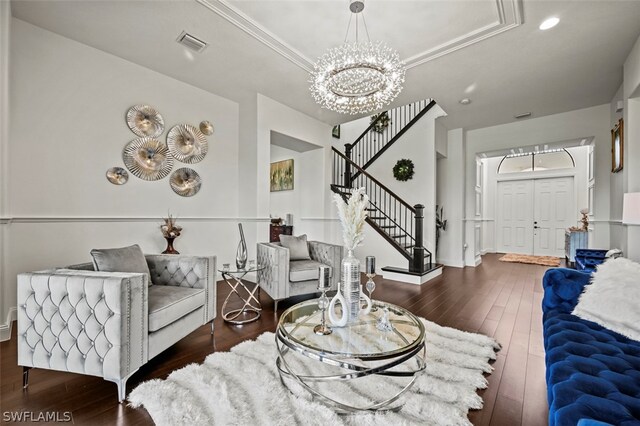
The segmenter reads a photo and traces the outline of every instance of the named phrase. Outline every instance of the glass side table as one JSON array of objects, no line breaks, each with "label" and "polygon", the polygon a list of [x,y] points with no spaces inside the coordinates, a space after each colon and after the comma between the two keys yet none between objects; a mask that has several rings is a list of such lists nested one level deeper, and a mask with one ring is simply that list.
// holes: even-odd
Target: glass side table
[{"label": "glass side table", "polygon": [[[262,308],[259,299],[259,292],[260,288],[257,283],[252,289],[248,288],[242,280],[248,273],[257,272],[265,268],[266,266],[254,265],[241,269],[232,268],[228,270],[223,268],[219,270],[224,280],[231,289],[222,306],[222,316],[224,321],[237,325],[245,324],[260,319]],[[236,309],[228,309],[227,305],[234,295],[243,302],[243,307]],[[248,315],[250,318],[243,318]]]}]

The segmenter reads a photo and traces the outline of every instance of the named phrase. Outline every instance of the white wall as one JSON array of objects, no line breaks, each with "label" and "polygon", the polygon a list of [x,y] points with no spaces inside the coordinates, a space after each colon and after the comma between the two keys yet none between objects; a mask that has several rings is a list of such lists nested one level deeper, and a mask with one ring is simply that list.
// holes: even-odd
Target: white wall
[{"label": "white wall", "polygon": [[[610,167],[609,104],[507,124],[469,131],[466,136],[466,219],[475,218],[474,198],[476,155],[480,152],[506,149],[514,147],[534,145],[594,136],[595,152],[595,174],[596,186],[594,207],[593,230],[589,239],[595,247],[607,247],[609,243],[609,183]],[[472,220],[467,222],[466,244],[470,247],[476,247],[477,234],[473,232]],[[477,260],[477,256],[467,250],[466,264],[474,264]]]},{"label": "white wall", "polygon": [[444,207],[444,218],[448,221],[447,230],[440,234],[438,253],[438,262],[448,266],[464,267],[463,255],[464,251],[464,208],[465,202],[464,193],[465,171],[463,166],[465,149],[464,139],[465,135],[463,129],[455,129],[447,132],[447,158],[440,158],[437,162],[437,204]]},{"label": "white wall", "polygon": [[[9,249],[5,254],[3,306],[0,318],[5,318],[8,308],[15,305],[15,278],[17,273],[89,260],[89,251],[95,247],[111,247],[137,243],[147,252],[161,252],[166,245],[158,229],[160,218],[170,210],[184,228],[183,234],[176,242],[176,248],[184,254],[216,254],[220,261],[233,259],[238,233],[235,225],[238,215],[238,104],[116,57],[12,18],[9,170],[8,200],[10,209],[2,214],[10,218],[10,224],[1,226],[8,229]],[[121,152],[126,143],[136,137],[127,127],[124,117],[128,107],[138,103],[147,103],[156,107],[163,115],[167,129],[178,123],[197,124],[206,118],[215,125],[215,133],[209,137],[209,153],[202,162],[191,166],[202,176],[202,190],[195,197],[183,198],[172,192],[167,179],[148,183],[131,175],[126,185],[114,186],[105,179],[105,171],[112,166],[122,166]],[[159,139],[165,140],[166,132]]]},{"label": "white wall", "polygon": [[9,105],[9,73],[10,69],[9,58],[10,51],[11,3],[3,0],[0,4],[0,340],[6,339],[10,334],[9,324],[15,317],[15,310],[10,311],[10,307],[14,306],[14,291],[7,285],[9,274],[6,265],[6,255],[8,248],[8,216],[9,210],[8,201],[9,173],[8,169],[9,163],[8,153],[10,116]]},{"label": "white wall", "polygon": [[[259,94],[257,106],[257,157],[258,161],[256,177],[257,197],[257,211],[259,216],[268,216],[270,212],[280,213],[281,208],[272,204],[274,193],[270,193],[269,178],[271,152],[275,148],[276,155],[281,151],[270,143],[272,130],[323,148],[298,154],[294,177],[302,190],[294,194],[298,204],[297,209],[290,212],[294,214],[294,233],[298,235],[306,233],[309,239],[336,242],[334,230],[327,232],[327,228],[333,228],[330,224],[335,216],[331,213],[329,179],[331,171],[330,155],[332,126],[328,125],[290,108],[269,98]],[[257,241],[268,241],[268,224],[259,223],[257,233]]]},{"label": "white wall", "polygon": [[[627,253],[627,236],[626,227],[623,226],[621,220],[622,219],[623,195],[626,191],[629,167],[628,164],[633,160],[625,157],[626,163],[622,171],[615,173],[611,173],[610,184],[610,204],[611,208],[610,213],[611,224],[610,239],[610,247],[622,249],[623,253]],[[623,91],[624,85],[621,85],[612,100],[610,107],[610,121],[609,125],[611,130],[617,124],[619,119],[623,117],[623,112],[616,112],[617,103],[624,100]]]},{"label": "white wall", "polygon": [[[396,194],[410,205],[423,204],[425,208],[424,231],[424,246],[435,255],[435,216],[436,194],[436,119],[445,113],[439,106],[435,106],[417,122],[395,143],[367,169],[367,172]],[[356,250],[356,254],[362,262],[367,255],[373,255],[377,257],[377,265],[381,267],[388,266],[407,268],[409,262],[375,231],[371,227],[366,226],[364,245]],[[370,123],[370,117],[364,118],[341,124],[341,139],[333,141],[337,149],[344,153],[343,143],[353,143],[362,133]],[[394,179],[392,170],[397,161],[403,158],[407,158],[413,160],[415,167],[415,173],[414,178],[404,183]]]},{"label": "white wall", "polygon": [[[624,84],[623,95],[625,103],[624,118],[625,164],[627,184],[625,188],[625,192],[640,192],[640,37],[632,49],[624,65]],[[640,261],[640,226],[627,226],[627,254],[629,258]]]},{"label": "white wall", "polygon": [[[285,219],[287,214],[293,214],[294,235],[299,235],[305,232],[310,222],[322,225],[324,221],[316,220],[310,221],[310,217],[318,217],[315,205],[317,201],[318,189],[322,192],[326,191],[325,187],[320,187],[325,177],[323,168],[324,162],[324,150],[320,149],[300,152],[274,145],[270,146],[271,163],[289,159],[294,159],[294,190],[279,191],[270,193],[270,216]],[[316,231],[314,239],[323,239],[323,235]]]}]

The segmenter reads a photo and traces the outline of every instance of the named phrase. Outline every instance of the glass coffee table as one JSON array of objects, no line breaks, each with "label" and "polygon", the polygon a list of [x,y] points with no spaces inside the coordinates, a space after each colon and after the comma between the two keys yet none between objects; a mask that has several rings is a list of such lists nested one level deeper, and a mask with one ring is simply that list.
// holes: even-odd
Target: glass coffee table
[{"label": "glass coffee table", "polygon": [[[287,386],[297,383],[313,395],[339,412],[348,413],[362,411],[398,410],[402,405],[400,397],[412,387],[417,378],[425,370],[425,329],[420,319],[405,309],[385,302],[372,301],[378,309],[360,317],[356,323],[342,327],[331,326],[332,332],[328,335],[315,334],[314,327],[320,323],[322,311],[318,307],[318,299],[297,304],[283,313],[278,324],[275,337],[278,354],[276,362],[283,383]],[[382,395],[363,397],[369,386],[381,386],[366,381],[376,379],[380,383],[380,377],[384,378]],[[380,317],[387,315],[386,327],[378,327]]]},{"label": "glass coffee table", "polygon": [[[260,318],[262,309],[259,299],[260,286],[257,284],[250,290],[242,280],[247,274],[259,271],[266,267],[259,265],[248,266],[244,269],[221,269],[220,271],[224,280],[231,290],[225,299],[222,306],[222,316],[225,321],[236,325],[240,325],[255,321]],[[237,309],[228,309],[227,305],[234,296],[243,303],[242,307]]]}]

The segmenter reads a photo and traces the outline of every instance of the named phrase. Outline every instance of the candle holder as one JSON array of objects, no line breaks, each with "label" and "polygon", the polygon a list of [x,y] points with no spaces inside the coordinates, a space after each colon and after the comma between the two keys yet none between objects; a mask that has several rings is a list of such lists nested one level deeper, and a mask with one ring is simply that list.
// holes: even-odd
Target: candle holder
[{"label": "candle holder", "polygon": [[374,312],[378,310],[373,301],[372,294],[375,289],[376,285],[373,279],[376,275],[375,270],[375,256],[366,256],[366,275],[368,278],[366,285],[366,289],[369,293],[369,297],[371,300],[371,306],[372,304],[371,312]]},{"label": "candle holder", "polygon": [[318,306],[321,311],[321,323],[314,327],[314,333],[318,335],[328,335],[332,333],[332,329],[326,325],[326,312],[329,302],[326,293],[331,288],[330,277],[329,278],[331,268],[327,266],[321,266],[319,269],[319,280],[317,289],[323,293],[318,300]]}]

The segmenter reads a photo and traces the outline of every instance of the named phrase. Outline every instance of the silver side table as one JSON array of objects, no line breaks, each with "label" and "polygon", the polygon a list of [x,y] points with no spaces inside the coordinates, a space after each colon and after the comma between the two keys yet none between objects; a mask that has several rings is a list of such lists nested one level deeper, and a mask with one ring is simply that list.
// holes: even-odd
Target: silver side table
[{"label": "silver side table", "polygon": [[[219,270],[224,280],[231,289],[222,306],[222,316],[225,321],[236,325],[240,325],[255,321],[260,318],[262,309],[259,299],[260,288],[257,283],[251,290],[246,286],[242,279],[249,273],[258,272],[266,267],[258,265],[243,269]],[[228,309],[227,306],[232,297],[239,299],[243,304],[242,308],[234,309]]]},{"label": "silver side table", "polygon": [[[351,413],[363,411],[377,411],[398,410],[403,404],[401,396],[411,388],[426,366],[425,327],[418,317],[401,307],[380,301],[374,301],[378,309],[360,317],[356,323],[343,327],[332,327],[332,333],[319,335],[313,330],[321,321],[322,312],[318,306],[318,299],[297,304],[283,313],[278,324],[275,337],[278,354],[276,362],[282,381],[286,386],[297,385],[307,390],[314,399],[322,401],[339,413]],[[347,393],[361,394],[366,388],[367,382],[358,379],[375,375],[384,377],[390,384],[384,397],[355,405],[344,400],[346,384]],[[386,327],[380,327],[381,317]]]}]

